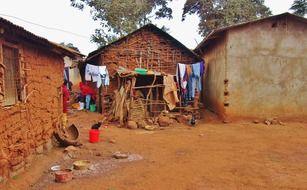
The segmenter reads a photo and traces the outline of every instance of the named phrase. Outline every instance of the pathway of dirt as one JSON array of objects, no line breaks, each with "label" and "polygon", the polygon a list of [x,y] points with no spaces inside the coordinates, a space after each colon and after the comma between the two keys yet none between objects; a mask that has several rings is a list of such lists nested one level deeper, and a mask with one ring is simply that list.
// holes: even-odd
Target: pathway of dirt
[{"label": "pathway of dirt", "polygon": [[[100,175],[88,175],[80,176],[67,183],[55,183],[50,176],[46,178],[50,166],[59,163],[63,163],[64,156],[63,149],[57,148],[48,155],[41,155],[26,172],[15,179],[10,180],[7,186],[0,190],[23,189],[72,190],[152,190],[185,190],[222,189],[307,189],[307,122],[286,122],[286,126],[278,125],[272,125],[268,126],[262,123],[256,124],[250,121],[243,121],[234,123],[224,124],[215,120],[205,120],[205,123],[200,123],[195,127],[180,125],[164,129],[166,130],[146,131],[141,129],[133,130],[126,129],[111,125],[100,129],[100,142],[94,144],[88,143],[88,131],[94,122],[102,118],[101,115],[82,111],[77,113],[70,117],[70,121],[77,125],[81,133],[80,141],[84,145],[80,147],[82,154],[77,154],[76,159],[91,159],[93,163],[104,163],[116,165],[103,172],[97,173]],[[117,163],[110,157],[117,151],[139,155],[143,158],[133,162]]]}]

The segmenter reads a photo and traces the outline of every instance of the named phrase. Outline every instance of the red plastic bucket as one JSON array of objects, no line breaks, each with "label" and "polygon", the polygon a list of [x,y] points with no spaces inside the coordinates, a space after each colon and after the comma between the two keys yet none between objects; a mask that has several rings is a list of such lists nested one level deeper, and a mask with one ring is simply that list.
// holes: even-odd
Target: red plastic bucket
[{"label": "red plastic bucket", "polygon": [[98,129],[91,129],[89,132],[89,142],[94,143],[99,142],[99,135],[100,133]]}]

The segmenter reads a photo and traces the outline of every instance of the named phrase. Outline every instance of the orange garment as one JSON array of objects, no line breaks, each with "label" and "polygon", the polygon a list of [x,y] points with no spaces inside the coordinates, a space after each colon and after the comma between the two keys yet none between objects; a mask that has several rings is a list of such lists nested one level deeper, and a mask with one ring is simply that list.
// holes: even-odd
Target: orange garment
[{"label": "orange garment", "polygon": [[192,75],[193,71],[192,73],[192,66],[190,65],[186,65],[186,71],[188,78]]},{"label": "orange garment", "polygon": [[176,84],[172,75],[166,75],[168,76],[164,76],[164,80],[163,82],[165,86],[164,88],[163,97],[165,101],[166,101],[168,106],[170,110],[174,109],[176,107],[176,103],[179,102],[178,96],[177,93],[177,88]]}]

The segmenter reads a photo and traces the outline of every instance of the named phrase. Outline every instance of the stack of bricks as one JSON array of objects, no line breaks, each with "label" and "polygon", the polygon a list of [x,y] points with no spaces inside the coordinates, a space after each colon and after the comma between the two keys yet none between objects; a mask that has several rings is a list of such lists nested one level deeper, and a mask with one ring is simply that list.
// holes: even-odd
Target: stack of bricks
[{"label": "stack of bricks", "polygon": [[63,71],[64,65],[62,57],[56,54],[36,48],[23,46],[20,57],[24,63],[23,71],[25,76],[24,95],[22,102],[19,102],[14,105],[7,107],[0,106],[0,183],[11,177],[23,172],[25,168],[30,166],[33,155],[42,153],[50,150],[52,146],[51,139],[53,133],[55,129],[55,123],[62,111],[61,88],[63,81]]}]

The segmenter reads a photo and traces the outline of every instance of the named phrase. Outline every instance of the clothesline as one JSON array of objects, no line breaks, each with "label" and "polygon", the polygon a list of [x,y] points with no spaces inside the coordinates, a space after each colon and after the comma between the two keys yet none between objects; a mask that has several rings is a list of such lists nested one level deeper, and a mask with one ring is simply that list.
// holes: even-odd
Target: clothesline
[{"label": "clothesline", "polygon": [[178,99],[178,89],[179,87],[179,92],[182,100],[185,102],[191,101],[195,96],[195,91],[200,92],[202,88],[202,84],[201,82],[202,76],[204,73],[205,68],[204,66],[204,62],[198,62],[194,64],[185,64],[179,63],[177,64],[176,73],[176,77],[177,85],[174,80],[174,76],[170,75],[164,76],[163,83],[165,86],[164,90],[163,95],[164,100],[166,101],[169,108],[171,110],[175,108],[177,103],[181,100]]},{"label": "clothesline", "polygon": [[190,100],[194,98],[195,96],[195,90],[199,93],[202,89],[202,76],[204,73],[205,68],[204,63],[203,61],[192,64],[185,64],[179,63],[177,64],[176,75],[177,81],[179,85],[178,85],[180,89],[180,94],[184,101],[185,100]]},{"label": "clothesline", "polygon": [[85,73],[85,79],[86,81],[97,82],[96,88],[97,87],[98,89],[101,85],[105,86],[107,86],[110,84],[110,80],[108,71],[106,67],[107,66],[99,66],[88,64],[86,64]]}]

